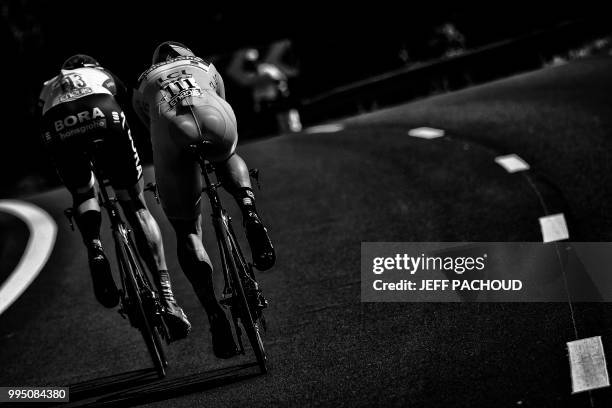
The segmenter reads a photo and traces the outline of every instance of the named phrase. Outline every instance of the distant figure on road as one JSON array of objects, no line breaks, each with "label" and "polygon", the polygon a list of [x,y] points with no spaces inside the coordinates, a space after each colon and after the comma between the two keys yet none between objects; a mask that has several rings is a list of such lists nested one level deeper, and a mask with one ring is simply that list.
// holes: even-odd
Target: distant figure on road
[{"label": "distant figure on road", "polygon": [[428,44],[434,57],[439,56],[447,58],[457,56],[463,54],[465,51],[465,37],[457,28],[453,23],[447,22],[435,28],[434,33]]},{"label": "distant figure on road", "polygon": [[166,322],[174,340],[184,338],[189,333],[191,326],[182,310],[177,304],[172,292],[159,226],[147,208],[143,195],[142,166],[122,107],[130,107],[127,89],[119,79],[90,56],[79,54],[69,58],[64,62],[58,75],[45,82],[39,98],[39,111],[44,142],[53,160],[61,179],[72,195],[76,221],[88,252],[88,258],[96,297],[100,303],[109,308],[116,306],[119,301],[119,295],[100,238],[101,216],[100,207],[96,197],[95,180],[87,153],[92,154],[89,150],[93,140],[102,139],[102,157],[98,158],[103,171],[109,178],[126,217],[134,230],[138,248],[153,276],[160,294]]},{"label": "distant figure on road", "polygon": [[466,52],[466,41],[465,37],[458,29],[454,23],[448,22],[432,28],[432,33],[423,34],[427,36],[420,42],[412,42],[411,44],[403,43],[399,51],[398,56],[405,66],[417,66],[418,64],[437,59],[450,58],[461,55]]},{"label": "distant figure on road", "polygon": [[190,281],[209,318],[214,352],[217,357],[226,358],[234,356],[237,352],[228,320],[216,297],[212,277],[212,263],[203,245],[201,205],[202,182],[198,164],[188,149],[190,145],[205,141],[210,142],[205,155],[208,160],[214,163],[217,175],[223,179],[223,185],[234,197],[242,213],[246,235],[252,251],[254,266],[261,271],[272,267],[275,261],[275,252],[266,230],[258,214],[247,165],[235,151],[238,139],[236,119],[232,108],[225,100],[225,89],[223,80],[214,65],[198,57],[185,45],[175,42],[164,42],[157,47],[154,53],[151,67],[140,76],[138,86],[133,99],[134,108],[145,125],[150,129],[156,180],[163,208],[176,233],[178,260],[185,274]]},{"label": "distant figure on road", "polygon": [[297,132],[302,129],[299,113],[291,104],[289,87],[288,83],[290,78],[298,76],[299,71],[294,67],[290,66],[283,62],[283,55],[288,52],[291,45],[289,39],[272,43],[265,58],[261,58],[258,50],[254,48],[240,50],[235,53],[227,69],[227,74],[240,86],[251,89],[253,104],[253,109],[263,127],[265,132],[278,132],[282,133]]}]

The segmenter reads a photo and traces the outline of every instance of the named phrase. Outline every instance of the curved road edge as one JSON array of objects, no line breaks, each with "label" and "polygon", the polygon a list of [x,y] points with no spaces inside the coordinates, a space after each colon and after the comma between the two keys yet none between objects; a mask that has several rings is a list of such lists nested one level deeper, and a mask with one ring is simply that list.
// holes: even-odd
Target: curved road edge
[{"label": "curved road edge", "polygon": [[0,212],[5,212],[21,219],[27,224],[30,234],[25,250],[19,262],[14,270],[0,286],[0,315],[11,306],[36,278],[46,263],[54,247],[57,231],[57,225],[51,216],[38,206],[20,200],[0,200]]}]

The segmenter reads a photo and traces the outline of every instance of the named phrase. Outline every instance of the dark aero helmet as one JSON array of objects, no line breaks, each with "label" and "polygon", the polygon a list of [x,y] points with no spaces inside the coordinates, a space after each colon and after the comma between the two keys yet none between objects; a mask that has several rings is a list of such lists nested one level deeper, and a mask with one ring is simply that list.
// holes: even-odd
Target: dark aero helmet
[{"label": "dark aero helmet", "polygon": [[68,58],[62,65],[62,69],[71,70],[79,68],[88,67],[101,67],[97,60],[90,56],[83,54],[77,54]]},{"label": "dark aero helmet", "polygon": [[153,55],[152,64],[155,64],[163,62],[182,56],[194,56],[194,53],[188,48],[185,45],[178,42],[171,41],[167,41],[157,46],[155,50]]}]

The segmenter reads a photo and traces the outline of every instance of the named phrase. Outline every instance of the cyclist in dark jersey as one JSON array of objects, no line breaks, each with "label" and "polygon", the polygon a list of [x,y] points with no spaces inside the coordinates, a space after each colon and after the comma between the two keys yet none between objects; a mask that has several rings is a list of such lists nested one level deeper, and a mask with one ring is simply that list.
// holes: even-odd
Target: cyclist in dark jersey
[{"label": "cyclist in dark jersey", "polygon": [[64,63],[59,74],[45,83],[40,95],[39,104],[43,139],[61,179],[72,195],[76,221],[88,252],[88,260],[93,282],[95,296],[102,305],[111,309],[119,303],[119,295],[100,238],[101,214],[96,195],[95,181],[90,162],[86,154],[92,140],[103,139],[99,161],[105,176],[109,178],[124,213],[135,233],[138,248],[153,276],[160,293],[166,322],[174,339],[184,338],[189,333],[191,326],[186,316],[174,298],[167,269],[159,226],[147,208],[143,195],[142,167],[122,106],[130,107],[128,91],[121,81],[91,57],[82,54],[70,57]]},{"label": "cyclist in dark jersey", "polygon": [[212,278],[212,264],[202,242],[201,207],[202,181],[197,162],[189,155],[188,146],[205,140],[209,142],[205,155],[207,159],[214,163],[217,173],[224,181],[224,186],[235,198],[242,212],[246,233],[252,252],[254,266],[260,270],[268,270],[275,262],[275,252],[267,232],[258,214],[247,167],[243,159],[235,152],[238,138],[236,120],[232,107],[226,101],[223,81],[213,64],[195,56],[185,45],[174,42],[165,42],[158,46],[154,53],[152,64],[139,78],[138,89],[134,92],[133,103],[136,112],[146,126],[150,129],[156,180],[163,208],[176,233],[178,258],[184,272],[190,281],[209,318],[211,328],[214,352],[217,357],[226,358],[233,356],[236,350],[229,323],[215,296]]}]

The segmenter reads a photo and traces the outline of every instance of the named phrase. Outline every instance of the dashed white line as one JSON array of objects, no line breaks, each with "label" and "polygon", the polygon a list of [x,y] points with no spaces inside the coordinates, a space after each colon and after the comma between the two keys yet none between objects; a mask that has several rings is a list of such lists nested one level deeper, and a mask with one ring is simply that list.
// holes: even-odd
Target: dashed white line
[{"label": "dashed white line", "polygon": [[569,342],[567,344],[568,349],[572,383],[572,393],[576,393],[600,388],[610,386],[610,382],[606,362],[601,336],[597,336]]},{"label": "dashed white line", "polygon": [[310,127],[305,130],[305,133],[311,134],[312,133],[334,133],[340,131],[344,129],[344,125],[340,124],[325,124],[327,125],[322,125]]},{"label": "dashed white line", "polygon": [[510,155],[499,156],[495,158],[495,162],[504,168],[508,173],[512,173],[529,170],[530,168],[529,164],[522,159],[522,158],[515,154],[508,154]]},{"label": "dashed white line", "polygon": [[544,243],[558,241],[562,240],[569,239],[569,233],[566,221],[563,214],[559,213],[542,217],[539,218],[540,225],[542,233]]},{"label": "dashed white line", "polygon": [[0,287],[0,315],[29,287],[46,263],[54,246],[57,229],[57,225],[48,213],[33,204],[16,200],[0,200],[0,210],[22,219],[28,226],[30,234],[25,250],[16,268]]},{"label": "dashed white line", "polygon": [[432,139],[441,137],[445,135],[445,131],[441,129],[432,128],[428,127],[418,127],[420,128],[415,128],[408,131],[408,135],[414,137],[426,139]]}]

